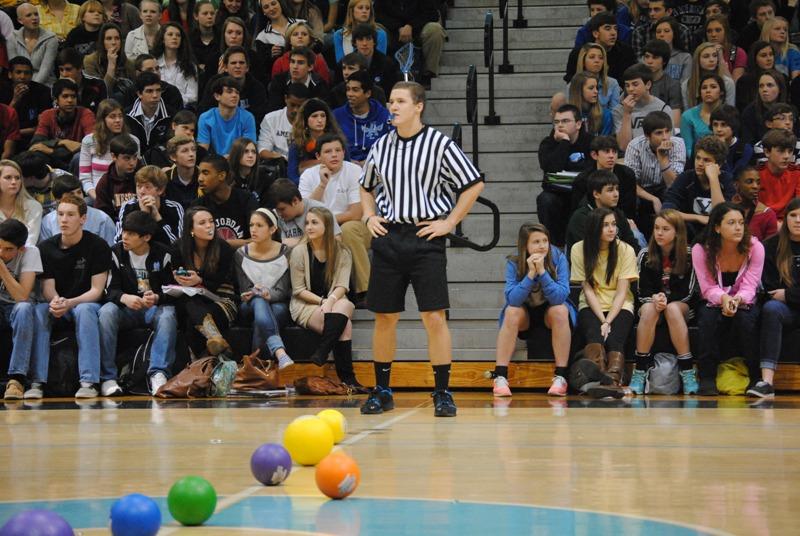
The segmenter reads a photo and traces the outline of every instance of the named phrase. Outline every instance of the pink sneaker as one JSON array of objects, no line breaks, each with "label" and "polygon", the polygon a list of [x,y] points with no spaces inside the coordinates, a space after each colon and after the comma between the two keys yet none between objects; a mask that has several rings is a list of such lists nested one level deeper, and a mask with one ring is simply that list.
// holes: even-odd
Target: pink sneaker
[{"label": "pink sneaker", "polygon": [[551,396],[566,396],[568,386],[566,380],[561,376],[556,375],[553,379],[550,387],[547,394]]},{"label": "pink sneaker", "polygon": [[511,397],[512,395],[508,382],[506,378],[501,376],[499,376],[494,379],[494,383],[493,394],[496,397]]}]

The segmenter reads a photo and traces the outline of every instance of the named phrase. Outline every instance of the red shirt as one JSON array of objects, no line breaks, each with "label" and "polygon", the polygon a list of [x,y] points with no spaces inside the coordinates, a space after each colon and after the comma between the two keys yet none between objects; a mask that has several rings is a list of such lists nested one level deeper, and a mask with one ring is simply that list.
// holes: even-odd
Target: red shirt
[{"label": "red shirt", "polygon": [[[313,71],[318,75],[329,85],[331,84],[329,67],[321,54],[316,54],[315,65],[314,63]],[[281,73],[289,71],[289,53],[288,51],[274,61],[272,69],[272,75],[273,77]]]},{"label": "red shirt", "polygon": [[57,121],[57,109],[53,108],[46,110],[40,115],[34,136],[43,136],[47,139],[68,139],[74,141],[81,142],[83,137],[93,132],[95,120],[95,117],[91,110],[78,106],[76,109],[75,118],[73,122],[67,125],[59,125]]},{"label": "red shirt", "polygon": [[800,170],[791,166],[784,171],[781,175],[776,176],[769,170],[769,166],[767,165],[759,171],[761,182],[761,189],[758,196],[758,200],[774,210],[779,220],[783,220],[785,209],[789,202],[797,195],[800,184]]},{"label": "red shirt", "polygon": [[20,134],[18,116],[15,109],[5,104],[0,104],[0,150],[1,152],[6,141],[19,141],[21,136]]}]

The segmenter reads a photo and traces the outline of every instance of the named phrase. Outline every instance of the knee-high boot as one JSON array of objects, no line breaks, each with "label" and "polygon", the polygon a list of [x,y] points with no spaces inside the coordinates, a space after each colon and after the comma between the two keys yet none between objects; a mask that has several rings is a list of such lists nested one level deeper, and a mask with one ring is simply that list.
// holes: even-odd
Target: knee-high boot
[{"label": "knee-high boot", "polygon": [[326,361],[329,354],[346,327],[349,319],[346,315],[339,313],[325,313],[324,320],[323,331],[320,344],[311,356],[311,361],[318,366],[323,366]]},{"label": "knee-high boot", "polygon": [[336,372],[339,379],[345,384],[355,386],[360,386],[356,378],[353,367],[352,348],[352,340],[338,341],[333,345],[333,352]]},{"label": "knee-high boot", "polygon": [[584,348],[584,357],[597,364],[601,372],[606,372],[606,358],[604,346],[600,343],[589,343]]},{"label": "knee-high boot", "polygon": [[613,351],[608,353],[607,374],[614,380],[616,385],[623,385],[625,366],[624,354],[621,352]]}]

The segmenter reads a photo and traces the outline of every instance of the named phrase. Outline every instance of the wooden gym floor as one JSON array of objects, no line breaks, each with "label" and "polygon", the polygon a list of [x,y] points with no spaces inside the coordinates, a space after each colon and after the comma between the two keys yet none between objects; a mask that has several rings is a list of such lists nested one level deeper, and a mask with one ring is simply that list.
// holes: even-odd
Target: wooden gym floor
[{"label": "wooden gym floor", "polygon": [[[703,534],[779,535],[798,534],[800,494],[800,396],[786,395],[756,407],[745,397],[650,397],[621,401],[592,401],[580,398],[554,399],[535,393],[517,393],[511,402],[495,402],[488,391],[455,393],[460,415],[453,419],[434,419],[428,392],[396,392],[397,409],[380,416],[360,416],[358,408],[364,397],[170,401],[130,398],[76,404],[74,400],[6,403],[0,417],[4,423],[0,437],[0,524],[16,512],[33,507],[54,508],[84,535],[108,534],[108,511],[115,497],[138,491],[159,499],[166,522],[160,534],[460,534],[644,535]],[[259,487],[249,472],[249,455],[261,442],[280,441],[284,427],[294,418],[328,407],[338,408],[349,420],[349,433],[342,447],[360,463],[362,483],[353,496],[343,501],[325,501],[315,487],[313,468],[296,467],[282,487]],[[220,496],[217,511],[204,528],[181,528],[172,521],[162,500],[176,478],[195,473],[210,480]]]}]

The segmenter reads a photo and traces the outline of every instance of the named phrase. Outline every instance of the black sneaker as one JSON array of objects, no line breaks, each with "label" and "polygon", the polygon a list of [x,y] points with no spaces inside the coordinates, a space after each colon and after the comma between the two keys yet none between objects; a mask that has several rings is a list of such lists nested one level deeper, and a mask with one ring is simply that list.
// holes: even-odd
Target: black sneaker
[{"label": "black sneaker", "polygon": [[382,388],[377,386],[371,391],[366,403],[360,408],[361,414],[380,414],[394,409],[394,403],[391,389]]},{"label": "black sneaker", "polygon": [[434,415],[437,417],[456,417],[457,409],[451,393],[446,390],[438,390],[431,394],[434,400]]},{"label": "black sneaker", "polygon": [[764,399],[774,399],[775,394],[774,387],[770,384],[762,380],[757,382],[754,386],[747,390],[746,395],[752,396]]}]

